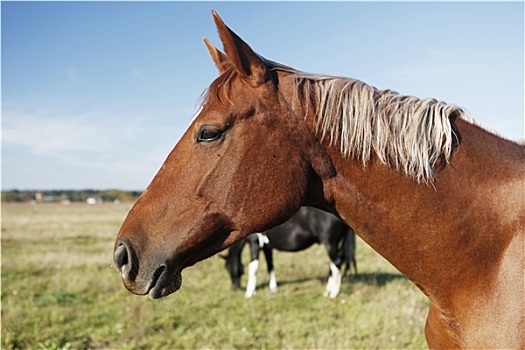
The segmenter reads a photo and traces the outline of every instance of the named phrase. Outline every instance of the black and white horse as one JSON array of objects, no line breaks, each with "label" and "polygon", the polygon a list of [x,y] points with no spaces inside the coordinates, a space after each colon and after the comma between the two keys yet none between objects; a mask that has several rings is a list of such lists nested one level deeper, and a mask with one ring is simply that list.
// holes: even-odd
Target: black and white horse
[{"label": "black and white horse", "polygon": [[265,232],[251,235],[237,243],[230,248],[226,257],[226,267],[230,275],[234,289],[240,289],[240,279],[244,271],[241,258],[243,248],[246,243],[250,246],[251,258],[245,297],[249,298],[254,295],[256,287],[256,275],[259,264],[259,253],[262,248],[266,259],[270,280],[269,284],[270,292],[275,293],[277,289],[277,284],[273,264],[272,249],[276,249],[281,251],[294,252],[306,249],[315,243],[324,245],[330,259],[330,272],[324,295],[334,298],[338,295],[343,275],[341,271],[344,264],[345,268],[345,274],[352,264],[356,272],[355,251],[355,232],[342,221],[331,214],[311,207],[301,207],[299,211],[288,221]]}]

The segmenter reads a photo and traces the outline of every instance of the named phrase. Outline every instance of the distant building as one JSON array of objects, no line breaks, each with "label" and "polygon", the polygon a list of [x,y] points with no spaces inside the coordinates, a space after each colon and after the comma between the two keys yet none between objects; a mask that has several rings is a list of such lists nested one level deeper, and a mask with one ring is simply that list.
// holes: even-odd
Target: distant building
[{"label": "distant building", "polygon": [[103,203],[103,199],[99,197],[98,198],[92,197],[90,197],[86,199],[87,204],[92,205],[99,204]]}]

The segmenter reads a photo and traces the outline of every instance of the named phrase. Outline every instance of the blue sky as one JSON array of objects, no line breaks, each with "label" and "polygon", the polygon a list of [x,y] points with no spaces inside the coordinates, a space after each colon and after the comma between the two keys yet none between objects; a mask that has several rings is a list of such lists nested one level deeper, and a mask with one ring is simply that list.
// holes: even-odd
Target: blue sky
[{"label": "blue sky", "polygon": [[108,189],[141,190],[146,187],[190,122],[200,95],[216,76],[217,72],[202,42],[204,36],[220,47],[210,10],[215,9],[230,27],[263,56],[308,72],[347,76],[362,80],[381,89],[387,88],[419,97],[433,97],[465,107],[480,123],[508,138],[522,140],[524,131],[524,3],[452,2],[181,2],[9,2],[1,1],[2,95],[2,189]]}]

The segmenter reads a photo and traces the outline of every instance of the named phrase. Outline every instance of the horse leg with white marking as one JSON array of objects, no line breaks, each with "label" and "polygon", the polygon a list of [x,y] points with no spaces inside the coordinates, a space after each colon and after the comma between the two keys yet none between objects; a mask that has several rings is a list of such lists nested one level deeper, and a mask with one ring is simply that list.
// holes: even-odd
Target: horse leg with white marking
[{"label": "horse leg with white marking", "polygon": [[248,274],[248,279],[245,296],[246,298],[250,298],[255,294],[256,284],[256,276],[258,269],[259,264],[259,260],[258,259],[254,259],[249,263]]},{"label": "horse leg with white marking", "polygon": [[274,269],[273,260],[273,256],[272,247],[268,244],[264,244],[263,249],[267,265],[269,276],[269,291],[273,294],[277,292],[277,283],[275,274]]},{"label": "horse leg with white marking", "polygon": [[251,298],[255,294],[256,286],[256,277],[259,265],[259,253],[260,249],[259,239],[256,235],[252,235],[247,238],[250,248],[251,260],[248,266],[248,279],[245,296],[247,298]]},{"label": "horse leg with white marking", "polygon": [[340,268],[339,268],[332,262],[330,262],[330,274],[326,288],[326,289],[323,295],[326,297],[335,298],[339,293],[341,285],[342,275]]},{"label": "horse leg with white marking", "polygon": [[326,297],[335,298],[339,293],[341,285],[342,275],[341,269],[342,263],[341,255],[339,254],[338,249],[336,244],[325,243],[325,247],[330,258],[330,272],[328,280],[325,291],[323,294]]}]

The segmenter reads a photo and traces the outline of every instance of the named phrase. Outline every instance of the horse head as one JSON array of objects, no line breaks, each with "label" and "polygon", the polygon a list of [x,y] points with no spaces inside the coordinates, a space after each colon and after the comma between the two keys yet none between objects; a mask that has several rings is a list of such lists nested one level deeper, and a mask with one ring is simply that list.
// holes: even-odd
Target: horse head
[{"label": "horse head", "polygon": [[278,65],[259,56],[244,41],[225,25],[214,11],[213,15],[225,52],[217,49],[205,39],[205,43],[220,73],[204,95],[201,109],[140,198],[131,209],[120,230],[115,243],[114,262],[122,277],[125,287],[133,293],[158,298],[168,295],[181,288],[181,270],[220,251],[253,232],[261,232],[285,221],[295,213],[318,184],[314,180],[330,172],[329,158],[318,145],[304,123],[298,123],[294,116],[286,67]]}]

